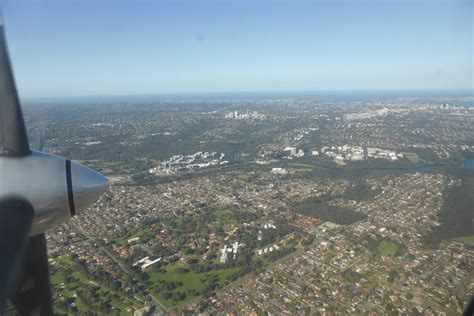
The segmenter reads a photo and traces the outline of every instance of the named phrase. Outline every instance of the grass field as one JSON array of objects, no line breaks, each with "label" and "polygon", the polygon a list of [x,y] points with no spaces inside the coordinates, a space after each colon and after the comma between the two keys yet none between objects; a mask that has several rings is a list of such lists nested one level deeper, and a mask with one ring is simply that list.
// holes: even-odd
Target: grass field
[{"label": "grass field", "polygon": [[377,248],[380,254],[387,256],[392,256],[396,255],[399,250],[399,246],[396,245],[396,244],[384,240],[383,239]]},{"label": "grass field", "polygon": [[313,169],[314,166],[307,164],[290,163],[289,162],[288,166],[296,169]]},{"label": "grass field", "polygon": [[236,220],[231,211],[221,210],[217,210],[219,211],[214,211],[213,215],[218,219],[220,223],[225,226],[227,225],[232,227],[238,224],[237,220]]},{"label": "grass field", "polygon": [[295,164],[292,163],[288,164],[288,166],[292,171],[299,172],[310,172],[313,170],[313,166],[306,164]]},{"label": "grass field", "polygon": [[453,241],[461,242],[462,243],[470,246],[474,246],[474,235],[472,235],[470,236],[458,237],[453,239]]},{"label": "grass field", "polygon": [[402,152],[403,156],[408,159],[411,163],[416,164],[424,163],[425,161],[418,156],[418,155],[414,153]]},{"label": "grass field", "polygon": [[148,237],[152,237],[154,236],[154,232],[149,228],[139,228],[131,231],[126,234],[126,235],[119,237],[113,239],[112,242],[119,245],[126,245],[128,244],[128,240],[135,237],[141,237],[139,238]]},{"label": "grass field", "polygon": [[[206,289],[206,279],[214,275],[217,279],[217,284],[221,287],[225,285],[230,281],[229,279],[232,275],[240,270],[240,268],[232,268],[224,269],[203,273],[190,272],[182,273],[177,273],[176,269],[183,266],[176,264],[170,264],[165,267],[165,273],[156,272],[154,271],[149,273],[149,282],[157,285],[164,282],[179,282],[181,285],[170,291],[173,294],[179,292],[186,293],[186,299],[178,301],[173,301],[173,299],[166,299],[163,295],[165,291],[162,290],[154,295],[167,307],[172,307],[185,304],[190,301],[198,297],[200,293]],[[196,292],[189,292],[193,290]]]},{"label": "grass field", "polygon": [[[132,315],[135,308],[142,307],[142,303],[131,299],[119,292],[115,291],[104,284],[101,284],[90,279],[88,275],[78,269],[78,268],[68,255],[64,255],[55,259],[50,262],[51,270],[51,283],[55,292],[62,300],[73,299],[79,313],[83,314],[88,313],[96,314],[101,312],[100,305],[110,299],[114,314],[121,315]],[[94,287],[96,291],[96,296],[100,298],[98,302],[92,305],[85,302],[76,294],[80,292],[90,292]],[[56,312],[61,313],[60,309]]]}]

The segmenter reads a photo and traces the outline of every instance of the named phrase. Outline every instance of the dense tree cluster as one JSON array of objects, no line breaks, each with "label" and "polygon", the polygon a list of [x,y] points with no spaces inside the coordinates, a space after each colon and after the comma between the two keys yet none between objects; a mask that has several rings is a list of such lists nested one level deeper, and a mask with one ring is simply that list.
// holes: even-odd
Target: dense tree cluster
[{"label": "dense tree cluster", "polygon": [[344,198],[350,200],[354,200],[359,201],[368,200],[374,197],[382,191],[380,187],[372,188],[370,184],[364,179],[360,180],[360,179],[353,184],[349,185],[346,189],[344,193]]},{"label": "dense tree cluster", "polygon": [[310,197],[295,205],[295,209],[300,213],[309,216],[319,219],[323,221],[328,221],[333,222],[339,224],[348,225],[366,218],[366,215],[352,210],[345,207],[338,206],[332,204],[328,201],[319,197]]},{"label": "dense tree cluster", "polygon": [[434,246],[444,239],[449,239],[457,237],[473,235],[474,233],[474,178],[466,176],[462,180],[461,186],[452,187],[446,190],[444,202],[441,210],[439,214],[439,218],[443,225],[436,227],[424,238],[426,243]]}]

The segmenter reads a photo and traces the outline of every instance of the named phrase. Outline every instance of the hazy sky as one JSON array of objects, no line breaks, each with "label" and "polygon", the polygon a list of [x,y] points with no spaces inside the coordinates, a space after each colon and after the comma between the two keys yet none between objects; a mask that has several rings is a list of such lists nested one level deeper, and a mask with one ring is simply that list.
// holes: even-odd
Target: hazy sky
[{"label": "hazy sky", "polygon": [[198,92],[384,89],[444,89],[473,88],[473,6],[471,0],[395,1],[264,1],[253,0],[187,1],[17,1],[2,0],[3,11],[10,51],[19,91],[22,97],[33,97]]}]

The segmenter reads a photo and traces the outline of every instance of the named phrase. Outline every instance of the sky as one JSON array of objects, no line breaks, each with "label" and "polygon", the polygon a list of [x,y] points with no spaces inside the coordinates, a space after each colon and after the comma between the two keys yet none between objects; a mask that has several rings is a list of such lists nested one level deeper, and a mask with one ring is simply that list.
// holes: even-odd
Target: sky
[{"label": "sky", "polygon": [[377,1],[357,0],[310,1],[296,0],[238,0],[109,1],[105,0],[87,1],[0,0],[10,52],[20,97],[48,97],[213,92],[258,91],[301,91],[419,89],[473,89],[473,5],[471,0],[381,0]]}]

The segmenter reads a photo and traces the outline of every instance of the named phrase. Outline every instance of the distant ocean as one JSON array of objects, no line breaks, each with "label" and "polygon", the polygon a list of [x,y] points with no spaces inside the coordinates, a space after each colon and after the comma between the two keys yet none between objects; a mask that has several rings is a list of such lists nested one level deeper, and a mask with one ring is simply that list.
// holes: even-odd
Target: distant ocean
[{"label": "distant ocean", "polygon": [[[21,101],[27,104],[81,103],[138,102],[171,101],[206,101],[229,100],[254,100],[277,99],[317,99],[323,101],[365,101],[381,99],[416,98],[435,98],[474,97],[474,89],[466,89],[464,90],[407,90],[347,91],[297,91],[293,92],[289,91],[281,92],[239,92],[217,93],[197,93],[130,95],[90,96],[74,97],[27,98]],[[469,107],[474,107],[473,100],[461,102],[457,105]]]}]

